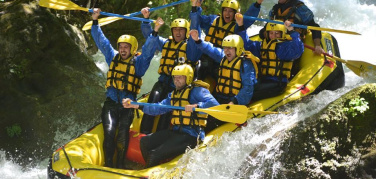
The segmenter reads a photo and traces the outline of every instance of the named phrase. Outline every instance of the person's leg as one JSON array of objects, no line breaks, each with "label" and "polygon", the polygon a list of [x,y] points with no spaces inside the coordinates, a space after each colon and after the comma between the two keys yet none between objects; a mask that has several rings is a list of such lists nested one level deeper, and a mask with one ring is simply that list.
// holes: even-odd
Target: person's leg
[{"label": "person's leg", "polygon": [[288,83],[282,83],[271,81],[263,81],[261,82],[256,84],[254,90],[252,101],[255,101],[263,99],[272,97],[277,96],[281,94],[285,91],[287,84]]},{"label": "person's leg", "polygon": [[172,112],[168,112],[162,115],[160,115],[159,120],[156,131],[160,131],[169,129],[171,121]]},{"label": "person's leg", "polygon": [[201,57],[200,62],[200,66],[197,70],[197,79],[200,80],[204,81],[207,76],[209,73],[210,68],[209,63],[210,63],[209,60],[210,60],[208,56],[205,54],[204,53]]},{"label": "person's leg", "polygon": [[105,162],[105,166],[109,167],[113,167],[113,159],[115,151],[115,140],[116,128],[118,123],[117,118],[116,102],[113,101],[109,98],[107,98],[102,109],[101,117],[104,133],[104,138],[103,147]]},{"label": "person's leg", "polygon": [[168,159],[172,159],[172,158],[184,153],[188,147],[193,148],[197,145],[197,138],[196,138],[185,133],[173,132],[171,130],[168,140],[167,140],[161,145],[156,148],[152,149],[149,154],[149,156],[146,162],[147,162],[147,167],[151,167],[155,166],[159,164],[163,161]]},{"label": "person's leg", "polygon": [[134,109],[125,109],[121,107],[123,106],[118,106],[122,109],[119,109],[120,112],[119,123],[117,138],[117,168],[123,168],[125,167],[126,153],[128,149],[129,143],[129,132],[134,116]]},{"label": "person's leg", "polygon": [[144,160],[147,162],[151,151],[155,148],[163,144],[170,136],[172,131],[168,130],[162,130],[164,131],[159,131],[155,133],[153,133],[141,138],[140,143],[140,147]]},{"label": "person's leg", "polygon": [[194,81],[198,80],[200,68],[201,68],[201,60],[198,60],[196,65],[194,69],[194,76],[193,81]]},{"label": "person's leg", "polygon": [[[208,133],[218,127],[226,123],[226,122],[219,120],[209,115],[207,119],[207,124],[205,128],[205,132]],[[215,93],[214,95],[219,104],[227,104],[231,101],[230,98],[226,99],[218,97]]]},{"label": "person's leg", "polygon": [[226,122],[221,121],[209,115],[207,119],[207,124],[204,130],[205,130],[205,133],[209,133],[210,132],[216,128],[226,123]]},{"label": "person's leg", "polygon": [[[158,82],[155,83],[152,89],[148,99],[148,103],[155,103],[159,102],[163,99],[161,93],[162,90],[163,92],[163,83],[158,81]],[[155,116],[148,115],[144,113],[142,119],[140,128],[140,132],[146,134],[148,134],[152,132],[152,129],[154,124],[154,120]]]},{"label": "person's leg", "polygon": [[[170,112],[160,115],[159,120],[156,131],[166,130],[169,129],[172,113],[173,112]],[[167,97],[170,92],[174,90],[174,88],[170,87],[165,87],[167,88],[163,88],[162,92],[161,90],[161,95],[162,99],[168,98]]]}]

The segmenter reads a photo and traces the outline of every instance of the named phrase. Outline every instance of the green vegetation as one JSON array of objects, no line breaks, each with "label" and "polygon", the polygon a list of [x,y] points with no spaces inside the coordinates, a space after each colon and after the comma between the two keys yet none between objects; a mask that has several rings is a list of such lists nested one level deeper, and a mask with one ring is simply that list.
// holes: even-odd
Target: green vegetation
[{"label": "green vegetation", "polygon": [[352,117],[354,117],[358,115],[358,113],[362,113],[362,114],[367,110],[369,109],[368,102],[363,98],[353,98],[355,99],[351,99],[349,103],[349,107],[345,107],[344,110],[345,113],[352,115]]},{"label": "green vegetation", "polygon": [[9,127],[6,127],[6,130],[9,137],[13,138],[15,136],[19,137],[21,135],[21,131],[22,131],[20,126],[17,124],[15,124]]},{"label": "green vegetation", "polygon": [[[170,35],[171,35],[171,30],[170,32],[169,26],[172,21],[173,20],[177,18],[182,18],[189,19],[189,14],[192,8],[191,7],[191,2],[187,2],[176,6],[171,7],[156,11],[155,12],[151,14],[150,18],[152,19],[156,19],[158,17],[162,17],[165,22],[165,27],[162,26],[161,31],[159,34],[166,37]],[[221,13],[221,7],[222,1],[216,0],[204,0],[202,5],[201,6],[203,10],[202,14],[205,15],[217,15]],[[240,2],[241,12],[242,13],[244,14],[252,3],[257,2],[254,0],[245,0],[243,1],[238,1]],[[159,0],[157,1],[152,1],[150,8],[151,7],[155,7],[163,5],[174,2],[176,2],[176,0]]]},{"label": "green vegetation", "polygon": [[29,61],[27,59],[23,59],[19,61],[20,62],[10,64],[9,66],[11,67],[9,71],[12,74],[19,79],[22,79],[26,76],[24,75],[28,72],[27,68],[28,70]]}]

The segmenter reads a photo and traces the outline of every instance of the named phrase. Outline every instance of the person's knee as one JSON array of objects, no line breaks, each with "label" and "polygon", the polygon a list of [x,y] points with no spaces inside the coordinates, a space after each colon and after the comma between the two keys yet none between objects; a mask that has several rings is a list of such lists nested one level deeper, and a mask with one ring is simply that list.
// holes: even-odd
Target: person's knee
[{"label": "person's knee", "polygon": [[140,143],[140,147],[141,153],[146,163],[147,161],[147,160],[149,157],[148,158],[149,154],[148,144],[147,146],[148,142],[148,140],[143,137],[142,139],[141,137]]},{"label": "person's knee", "polygon": [[154,103],[159,102],[160,98],[161,100],[161,95],[163,91],[163,89],[161,85],[161,83],[157,83],[154,87],[149,97],[149,98],[148,102],[150,103]]},{"label": "person's knee", "polygon": [[155,154],[157,153],[154,152],[150,152],[150,153],[146,161],[146,167],[152,167],[158,165],[161,161],[159,156]]}]

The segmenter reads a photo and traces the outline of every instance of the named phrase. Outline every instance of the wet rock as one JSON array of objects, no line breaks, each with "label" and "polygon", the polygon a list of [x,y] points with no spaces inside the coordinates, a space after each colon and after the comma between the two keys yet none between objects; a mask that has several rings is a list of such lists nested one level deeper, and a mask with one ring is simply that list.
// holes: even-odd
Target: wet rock
[{"label": "wet rock", "polygon": [[[82,33],[74,26],[67,24],[65,20],[57,18],[45,8],[40,8],[35,1],[14,1],[10,3],[0,3],[0,8],[4,13],[0,17],[0,47],[2,51],[0,55],[0,83],[1,87],[0,94],[0,141],[7,141],[0,144],[0,150],[7,151],[7,156],[16,162],[25,165],[42,160],[51,154],[53,150],[62,144],[56,142],[60,141],[56,135],[64,129],[72,128],[77,129],[73,126],[99,122],[99,116],[104,98],[104,75],[96,66],[92,59],[86,51],[87,45]],[[82,132],[82,130],[77,130],[77,133]],[[18,135],[11,135],[13,133]]]},{"label": "wet rock", "polygon": [[[91,56],[96,53],[97,49],[91,37],[90,31],[82,32],[81,28],[87,22],[91,20],[91,14],[83,11],[64,11],[45,8],[38,5],[38,1],[19,0],[0,3],[0,87],[0,141],[7,141],[0,144],[0,151],[5,151],[7,157],[24,166],[29,165],[35,165],[50,156],[52,152],[68,141],[73,137],[78,135],[96,123],[100,122],[101,105],[105,98],[104,90],[105,76],[96,66]],[[147,4],[148,0],[130,1],[108,1],[74,0],[72,2],[84,7],[99,7],[108,12],[124,14],[138,11]],[[102,28],[111,42],[116,46],[116,41],[119,36],[126,33],[134,34],[142,43],[143,39],[140,29],[140,22],[120,20]]]},{"label": "wet rock", "polygon": [[308,118],[289,131],[281,147],[282,152],[280,160],[284,168],[277,171],[279,172],[272,174],[281,178],[376,178],[376,174],[375,170],[376,166],[375,158],[376,132],[376,84],[368,84],[355,89],[333,102],[319,113]]}]

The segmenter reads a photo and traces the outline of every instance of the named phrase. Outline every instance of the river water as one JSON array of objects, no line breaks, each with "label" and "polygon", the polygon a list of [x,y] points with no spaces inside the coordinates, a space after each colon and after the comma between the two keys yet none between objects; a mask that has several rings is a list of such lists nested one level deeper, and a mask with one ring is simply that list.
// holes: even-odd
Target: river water
[{"label": "river water", "polygon": [[[317,95],[313,95],[303,102],[290,105],[286,107],[287,114],[269,115],[262,118],[257,118],[249,120],[248,126],[237,132],[224,135],[221,142],[218,146],[208,148],[205,152],[198,152],[192,150],[180,160],[181,165],[186,165],[187,171],[182,178],[236,178],[240,177],[251,178],[258,178],[263,174],[265,166],[273,168],[279,168],[280,164],[273,160],[279,151],[274,151],[280,143],[279,134],[298,122],[316,113],[322,109],[328,104],[350,90],[360,85],[376,81],[371,79],[366,80],[355,75],[352,71],[345,67],[346,83],[345,87],[334,91],[323,91]],[[374,52],[376,39],[376,6],[374,0],[368,0],[360,2],[356,0],[320,0],[310,1],[304,0],[305,4],[315,13],[315,19],[322,27],[360,32],[361,36],[336,33],[332,33],[338,42],[342,59],[349,60],[358,60],[376,64],[376,53]],[[46,173],[47,159],[46,159],[30,168],[23,168],[15,163],[11,160],[5,160],[5,151],[0,151],[0,178],[9,179],[21,178],[26,179],[32,179],[47,178]],[[158,54],[153,60],[150,68],[143,79],[145,84],[150,86],[143,86],[141,94],[150,90],[157,78],[155,74],[158,64]],[[64,133],[57,133],[63,137],[56,138],[56,146],[61,146],[73,135],[70,130]],[[260,15],[264,19],[268,11],[277,0],[269,1],[264,0]],[[251,35],[256,34],[261,27],[257,25],[253,25],[248,32]],[[249,157],[249,154],[262,145],[262,148],[255,157]],[[105,71],[107,68],[105,64],[98,62],[98,67]],[[102,54],[97,54],[94,58],[103,58]],[[51,152],[56,148],[51,148]],[[87,126],[82,131],[86,130]]]}]

